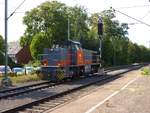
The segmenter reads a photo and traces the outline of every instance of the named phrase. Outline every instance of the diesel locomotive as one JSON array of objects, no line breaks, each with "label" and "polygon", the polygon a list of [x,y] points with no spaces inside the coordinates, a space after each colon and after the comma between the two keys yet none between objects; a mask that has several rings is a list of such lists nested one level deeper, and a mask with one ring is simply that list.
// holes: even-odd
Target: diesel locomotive
[{"label": "diesel locomotive", "polygon": [[40,77],[45,80],[57,81],[62,80],[66,78],[76,78],[82,76],[87,76],[90,74],[98,72],[101,62],[100,63],[100,58],[98,54],[98,52],[90,50],[84,49],[81,46],[80,42],[75,41],[71,40],[67,40],[63,45],[59,46],[60,45],[55,45],[55,47],[51,48],[46,48],[44,49],[44,53],[40,55],[41,63],[42,65],[41,69],[41,73]]}]

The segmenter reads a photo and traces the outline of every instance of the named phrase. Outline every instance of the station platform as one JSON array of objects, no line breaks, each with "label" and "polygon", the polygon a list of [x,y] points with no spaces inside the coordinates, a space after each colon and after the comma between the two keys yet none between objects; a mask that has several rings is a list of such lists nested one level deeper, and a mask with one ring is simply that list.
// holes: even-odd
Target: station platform
[{"label": "station platform", "polygon": [[98,86],[97,84],[95,87],[95,89],[88,94],[63,105],[59,106],[52,110],[44,112],[47,113],[150,113],[150,76],[146,76],[142,75],[141,74],[140,68],[139,70],[132,71],[123,75],[122,77],[110,82],[103,85]]}]

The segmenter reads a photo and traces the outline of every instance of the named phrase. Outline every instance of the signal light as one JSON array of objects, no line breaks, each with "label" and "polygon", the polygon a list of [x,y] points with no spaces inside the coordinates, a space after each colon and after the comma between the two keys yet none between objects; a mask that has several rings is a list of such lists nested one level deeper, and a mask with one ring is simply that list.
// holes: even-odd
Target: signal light
[{"label": "signal light", "polygon": [[103,24],[102,17],[99,17],[98,24],[98,35],[103,35]]}]

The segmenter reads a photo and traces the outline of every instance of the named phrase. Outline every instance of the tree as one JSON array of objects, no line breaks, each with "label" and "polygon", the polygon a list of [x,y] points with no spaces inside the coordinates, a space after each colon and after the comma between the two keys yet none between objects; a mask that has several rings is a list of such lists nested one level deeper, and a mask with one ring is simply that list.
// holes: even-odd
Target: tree
[{"label": "tree", "polygon": [[77,6],[73,7],[68,7],[67,14],[68,12],[68,17],[70,21],[70,27],[71,31],[70,29],[71,33],[70,32],[71,36],[71,40],[72,39],[79,41],[82,39],[80,38],[87,38],[88,36],[88,32],[89,30],[87,22],[88,20],[88,16],[85,8],[81,6]]},{"label": "tree", "polygon": [[99,16],[102,16],[103,20],[103,24],[104,28],[103,29],[104,33],[102,54],[102,58],[105,62],[106,65],[118,65],[136,62],[145,61],[149,61],[150,54],[150,50],[132,43],[128,38],[128,32],[129,26],[125,23],[121,23],[117,20],[115,20],[115,14],[114,10],[110,9],[111,10],[105,10],[100,13],[96,13],[92,14],[89,18],[85,8],[81,6],[78,6],[70,7],[65,4],[55,1],[49,2],[49,1],[43,3],[30,11],[26,12],[26,14],[23,19],[23,23],[26,25],[26,29],[24,34],[25,35],[21,37],[20,41],[20,45],[22,46],[26,45],[30,46],[31,53],[34,59],[37,59],[38,55],[39,54],[43,52],[44,48],[50,47],[54,44],[60,44],[60,45],[65,41],[67,40],[68,20],[69,18],[70,22],[70,39],[76,40],[81,42],[84,48],[94,50],[99,50],[99,39],[97,35],[97,25]]},{"label": "tree", "polygon": [[[55,1],[51,1],[53,2],[46,2],[40,5],[36,8],[35,8],[28,12],[26,12],[26,16],[23,18],[23,22],[27,27],[24,34],[24,38],[22,38],[21,43],[22,45],[27,44],[29,44],[30,46],[33,37],[37,34],[41,32],[43,32],[45,34],[45,38],[47,38],[47,40],[51,45],[55,42],[60,43],[64,40],[66,40],[67,36],[67,14],[66,12],[67,8],[65,4]],[[52,35],[52,37],[49,37],[49,35]]]},{"label": "tree", "polygon": [[2,36],[0,34],[0,51],[2,51],[3,53],[4,49],[4,40]]},{"label": "tree", "polygon": [[38,59],[38,55],[43,53],[43,49],[46,48],[50,47],[50,45],[45,37],[45,34],[44,33],[40,33],[38,34],[37,34],[34,36],[32,41],[30,47],[31,54],[34,59]]},{"label": "tree", "polygon": [[[30,45],[33,37],[40,32],[41,32],[45,33],[45,37],[50,44],[56,43],[60,44],[64,41],[67,40],[68,19],[69,17],[70,23],[70,34],[71,34],[70,38],[79,41],[81,37],[85,37],[85,39],[88,35],[87,33],[88,29],[88,25],[87,22],[88,18],[86,10],[82,7],[81,6],[69,7],[62,3],[55,1],[51,1],[53,2],[47,2],[43,3],[36,8],[32,9],[31,11],[27,12],[26,13],[25,17],[23,18],[23,22],[27,27],[23,37],[21,37],[20,43],[22,46],[28,44],[26,45]],[[49,35],[52,35],[52,37],[49,37]]]},{"label": "tree", "polygon": [[[126,48],[127,44],[128,46],[128,41],[127,34],[128,34],[127,30],[129,29],[127,24],[125,23],[120,24],[119,21],[115,20],[114,21],[115,16],[115,12],[114,11],[110,9],[111,10],[106,10],[100,13],[96,13],[92,14],[89,20],[90,31],[88,32],[90,39],[94,40],[97,39],[97,44],[95,45],[100,45],[99,44],[97,33],[97,24],[99,16],[101,16],[103,20],[103,29],[104,33],[103,43],[102,54],[102,58],[105,62],[105,64],[110,65],[115,64],[113,65],[126,64],[127,62],[128,55],[123,53],[127,53],[129,51]],[[100,46],[96,46],[98,47]]]},{"label": "tree", "polygon": [[[61,45],[63,42],[67,40],[68,22],[68,17],[70,21],[70,32],[71,36],[70,38],[74,40],[81,40],[81,37],[85,37],[84,38],[88,37],[88,32],[87,34],[88,28],[87,22],[88,18],[86,10],[82,7],[78,6],[73,7],[69,7],[62,3],[55,1],[51,1],[53,2],[45,2],[40,5],[36,8],[32,9],[31,11],[27,12],[26,13],[25,17],[23,18],[23,22],[27,27],[25,31],[24,36],[21,37],[20,41],[20,45],[22,46],[26,45],[30,46],[31,50],[36,50],[32,52],[32,55],[35,59],[37,56],[37,50],[36,52],[37,47],[36,43],[41,42],[37,40],[40,39],[38,40],[42,39],[47,41],[48,45],[47,47],[52,47],[53,44],[57,44],[56,43]],[[45,46],[41,46],[40,45],[39,50],[43,50],[44,49],[43,47]],[[42,51],[38,52],[39,53]],[[39,35],[40,33],[40,37]],[[42,33],[42,37],[41,35]]]},{"label": "tree", "polygon": [[4,64],[4,49],[5,51],[4,46],[4,40],[2,36],[0,34],[0,63],[1,65]]},{"label": "tree", "polygon": [[21,47],[30,45],[32,38],[28,38],[24,36],[21,36],[20,39],[20,45]]}]

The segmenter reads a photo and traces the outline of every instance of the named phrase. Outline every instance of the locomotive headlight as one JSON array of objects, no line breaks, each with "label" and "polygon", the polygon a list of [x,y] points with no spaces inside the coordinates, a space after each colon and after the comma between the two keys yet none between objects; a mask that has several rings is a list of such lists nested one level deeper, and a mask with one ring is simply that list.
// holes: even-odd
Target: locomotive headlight
[{"label": "locomotive headlight", "polygon": [[44,66],[48,66],[48,60],[46,59],[45,58],[42,62],[42,63]]},{"label": "locomotive headlight", "polygon": [[79,54],[79,57],[82,57],[82,54]]},{"label": "locomotive headlight", "polygon": [[45,64],[44,62],[44,66],[47,66],[46,62]]},{"label": "locomotive headlight", "polygon": [[61,66],[61,64],[59,63],[56,65]]}]

